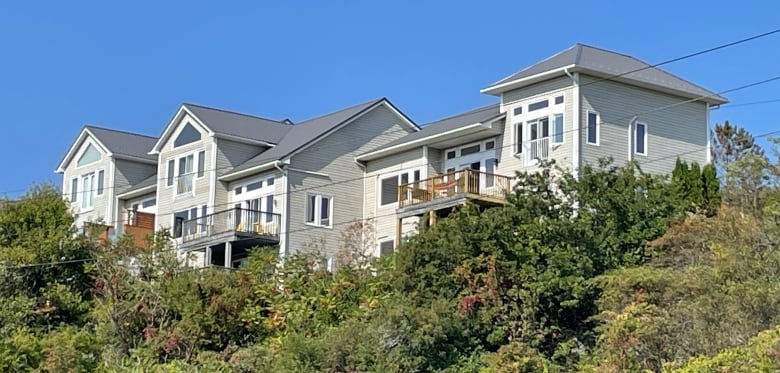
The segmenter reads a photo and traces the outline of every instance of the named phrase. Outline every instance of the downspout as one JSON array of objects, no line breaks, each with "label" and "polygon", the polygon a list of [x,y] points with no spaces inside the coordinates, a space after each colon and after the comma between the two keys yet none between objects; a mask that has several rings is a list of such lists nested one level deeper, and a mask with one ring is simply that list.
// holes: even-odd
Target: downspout
[{"label": "downspout", "polygon": [[627,158],[629,162],[633,161],[634,148],[634,133],[633,128],[634,124],[638,118],[635,114],[631,119],[628,124],[628,158]]},{"label": "downspout", "polygon": [[[289,222],[289,184],[287,165],[278,160],[274,163],[274,167],[278,169],[282,174],[283,182],[282,199],[281,204],[282,209],[280,218],[281,222],[280,231],[279,254],[280,261],[283,261],[288,251],[288,236],[287,238]],[[283,165],[286,167],[281,167]]]},{"label": "downspout", "polygon": [[581,114],[580,96],[579,73],[571,74],[568,70],[568,68],[564,68],[564,72],[568,77],[572,79],[573,85],[572,94],[573,98],[572,107],[573,105],[572,121],[573,125],[572,132],[572,173],[576,180],[579,178],[580,160],[580,154],[581,132],[580,133],[581,122],[580,118]]},{"label": "downspout", "polygon": [[710,116],[710,112],[709,114],[711,108],[709,103],[705,103],[706,107],[705,108],[705,126],[707,135],[706,136],[706,163],[708,164],[712,162],[711,145],[711,130],[709,126]]}]

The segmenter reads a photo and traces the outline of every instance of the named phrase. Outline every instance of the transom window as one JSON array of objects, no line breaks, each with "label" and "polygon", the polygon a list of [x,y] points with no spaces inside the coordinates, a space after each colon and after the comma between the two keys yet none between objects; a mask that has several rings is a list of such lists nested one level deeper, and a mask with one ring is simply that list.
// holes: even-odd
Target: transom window
[{"label": "transom window", "polygon": [[306,198],[306,216],[305,223],[311,225],[327,227],[331,227],[332,223],[332,216],[333,210],[332,201],[332,197],[320,194],[307,193]]},{"label": "transom window", "polygon": [[528,105],[528,110],[529,112],[534,111],[545,108],[549,106],[549,101],[550,100],[546,99],[545,100],[532,103]]},{"label": "transom window", "polygon": [[198,130],[194,128],[192,124],[188,122],[182,129],[177,137],[174,141],[174,148],[196,142],[201,140],[201,134]]},{"label": "transom window", "polygon": [[79,167],[94,163],[100,160],[101,158],[100,152],[92,145],[94,144],[89,143],[86,148],[77,161],[77,166]]}]

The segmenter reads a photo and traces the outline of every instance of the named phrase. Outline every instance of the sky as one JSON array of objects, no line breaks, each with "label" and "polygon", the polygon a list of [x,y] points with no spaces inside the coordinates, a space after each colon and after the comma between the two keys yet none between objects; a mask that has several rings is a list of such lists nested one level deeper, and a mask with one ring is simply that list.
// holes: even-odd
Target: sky
[{"label": "sky", "polygon": [[[0,150],[0,195],[17,196],[34,184],[50,182],[60,187],[62,177],[53,171],[85,123],[158,136],[183,101],[277,119],[290,118],[296,122],[371,99],[386,97],[419,125],[498,100],[478,91],[485,86],[579,42],[628,54],[652,64],[779,28],[780,2],[776,1],[530,1],[291,1],[127,1],[123,2],[71,1],[17,1],[0,3],[0,136],[4,140]],[[769,37],[664,66],[669,71],[716,92],[780,75],[780,33]],[[711,125],[727,119],[757,134],[780,129],[777,113],[780,102],[746,105],[757,101],[780,100],[780,81],[727,94],[734,107],[724,106],[710,114]]]}]

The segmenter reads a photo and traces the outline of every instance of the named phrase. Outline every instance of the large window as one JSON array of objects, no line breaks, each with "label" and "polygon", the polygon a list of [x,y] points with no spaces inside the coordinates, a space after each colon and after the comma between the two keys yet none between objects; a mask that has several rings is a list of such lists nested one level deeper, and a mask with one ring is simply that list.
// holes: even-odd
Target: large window
[{"label": "large window", "polygon": [[564,141],[564,121],[563,114],[555,114],[552,118],[553,122],[553,126],[552,143],[555,144],[562,144]]},{"label": "large window", "polygon": [[587,134],[587,144],[598,145],[599,143],[599,131],[600,127],[599,118],[598,114],[594,112],[588,112],[587,117],[587,126],[586,130]]},{"label": "large window", "polygon": [[77,200],[78,194],[78,178],[73,178],[71,182],[70,198],[70,202],[74,204]]},{"label": "large window", "polygon": [[305,222],[312,225],[330,227],[332,222],[332,212],[333,208],[332,203],[332,197],[319,194],[312,194],[307,194],[306,209],[306,217]]},{"label": "large window", "polygon": [[196,219],[198,214],[198,207],[192,207],[192,208],[174,213],[174,222],[172,232],[174,238],[182,237],[182,235],[191,235],[196,233],[197,228],[197,224],[193,224],[192,222],[188,222],[189,220]]},{"label": "large window", "polygon": [[635,144],[634,149],[637,154],[643,155],[647,155],[647,123],[636,122],[635,127],[635,131],[634,140]]},{"label": "large window", "polygon": [[175,194],[178,195],[192,193],[194,188],[194,181],[196,177],[200,178],[205,175],[205,151],[198,151],[196,159],[196,153],[187,154],[173,159],[169,159],[167,163],[167,173],[166,186],[173,186],[175,183]]},{"label": "large window", "polygon": [[95,173],[90,173],[81,177],[82,190],[81,193],[81,210],[86,210],[94,208],[94,199],[96,191],[95,184]]}]

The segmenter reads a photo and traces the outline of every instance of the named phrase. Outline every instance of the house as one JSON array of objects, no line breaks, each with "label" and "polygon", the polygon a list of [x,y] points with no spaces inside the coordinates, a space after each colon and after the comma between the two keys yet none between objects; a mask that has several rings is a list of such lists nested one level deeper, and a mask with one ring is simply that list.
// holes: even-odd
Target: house
[{"label": "house", "polygon": [[455,207],[469,201],[485,207],[502,204],[516,171],[536,171],[541,160],[555,160],[558,165],[576,174],[583,165],[597,163],[600,158],[612,157],[617,165],[636,160],[644,170],[653,173],[667,173],[672,170],[677,157],[702,164],[710,162],[708,113],[711,106],[727,102],[721,96],[630,56],[577,43],[570,48],[485,87],[480,92],[498,97],[499,102],[426,125],[419,131],[355,157],[366,166],[365,219],[374,219],[378,244],[375,254],[392,251],[402,237],[446,215]]},{"label": "house", "polygon": [[[62,189],[74,215],[77,228],[93,227],[99,230],[103,239],[123,230],[120,222],[127,222],[126,217],[120,214],[121,195],[155,174],[157,159],[147,153],[157,138],[145,135],[87,125],[83,128],[62,159],[55,172],[62,174],[63,178]],[[155,224],[151,221],[144,233],[151,232]]]},{"label": "house", "polygon": [[[177,249],[200,265],[239,266],[252,246],[271,246],[282,256],[301,251],[318,252],[330,260],[338,256],[347,232],[357,222],[370,221],[371,232],[358,232],[367,243],[369,255],[381,256],[393,251],[404,237],[433,223],[468,201],[485,208],[502,205],[517,171],[537,171],[541,160],[553,160],[576,175],[582,166],[610,156],[619,164],[633,159],[649,172],[668,173],[677,157],[701,163],[709,162],[708,113],[711,106],[727,102],[723,97],[629,56],[579,43],[555,55],[485,87],[480,91],[497,98],[495,103],[436,121],[420,128],[384,97],[302,121],[278,120],[186,103],[180,106],[157,138],[87,126],[57,167],[80,223],[103,221],[112,232],[139,235],[157,229],[169,229]],[[115,229],[110,222],[122,222]]]}]

